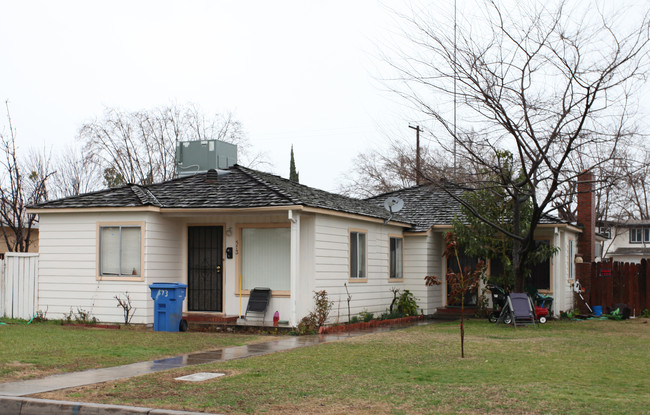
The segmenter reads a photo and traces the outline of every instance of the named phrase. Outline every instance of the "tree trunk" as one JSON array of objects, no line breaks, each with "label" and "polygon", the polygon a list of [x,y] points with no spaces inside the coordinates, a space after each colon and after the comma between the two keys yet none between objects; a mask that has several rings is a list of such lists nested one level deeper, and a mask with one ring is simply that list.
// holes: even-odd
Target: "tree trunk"
[{"label": "tree trunk", "polygon": [[[521,256],[522,248],[522,240],[513,237],[512,254],[512,265],[514,277],[514,292],[521,293],[519,292],[524,292],[524,287],[525,275]],[[513,234],[518,236],[521,235],[521,205],[522,201],[519,195],[518,189],[515,185],[513,189]]]}]

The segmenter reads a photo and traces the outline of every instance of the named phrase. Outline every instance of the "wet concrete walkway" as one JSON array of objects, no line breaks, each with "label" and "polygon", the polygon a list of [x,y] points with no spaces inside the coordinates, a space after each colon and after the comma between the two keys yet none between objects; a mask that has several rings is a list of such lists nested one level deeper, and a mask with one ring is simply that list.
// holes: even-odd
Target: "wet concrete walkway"
[{"label": "wet concrete walkway", "polygon": [[[289,336],[267,342],[240,346],[234,346],[212,351],[188,354],[175,357],[135,363],[121,366],[111,367],[54,375],[37,379],[6,383],[0,383],[0,395],[17,397],[116,380],[172,369],[202,364],[227,361],[257,356],[309,346],[321,344],[373,333],[389,331],[406,327],[404,326],[389,326],[348,333],[306,336]],[[427,322],[420,322],[419,324],[427,324]]]}]

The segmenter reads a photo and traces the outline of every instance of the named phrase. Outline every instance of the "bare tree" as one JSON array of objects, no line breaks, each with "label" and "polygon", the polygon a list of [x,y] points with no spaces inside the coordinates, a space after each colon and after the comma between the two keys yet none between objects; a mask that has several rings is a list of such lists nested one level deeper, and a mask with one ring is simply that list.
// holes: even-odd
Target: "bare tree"
[{"label": "bare tree", "polygon": [[48,166],[49,158],[34,152],[30,158],[31,169],[24,167],[17,156],[16,145],[16,131],[12,124],[8,102],[6,102],[8,129],[8,133],[0,133],[0,147],[3,157],[0,161],[1,172],[0,185],[0,227],[5,243],[10,251],[21,252],[28,252],[31,242],[32,230],[36,221],[36,216],[27,212],[27,206],[46,200],[47,196],[46,182],[51,175]]},{"label": "bare tree", "polygon": [[170,179],[175,177],[175,156],[176,144],[181,141],[216,139],[239,145],[239,154],[242,164],[254,164],[259,161],[256,156],[250,157],[248,143],[241,124],[229,114],[206,117],[194,105],[177,106],[173,105],[154,109],[132,112],[125,112],[112,108],[106,108],[103,118],[84,124],[79,131],[79,139],[84,144],[83,151],[84,157],[87,162],[95,165],[109,185],[118,185],[128,183],[149,184]]},{"label": "bare tree", "polygon": [[[602,150],[600,160],[585,167],[590,170],[614,155],[620,138],[633,133],[627,129],[629,104],[635,81],[646,76],[648,60],[648,11],[634,10],[635,15],[623,23],[620,15],[605,15],[601,4],[594,2],[576,3],[571,9],[566,1],[509,3],[507,7],[497,0],[481,2],[482,15],[459,21],[457,33],[438,22],[415,17],[409,19],[416,31],[411,37],[420,52],[404,56],[404,61],[393,63],[406,87],[394,89],[438,122],[450,140],[439,140],[437,144],[450,152],[455,145],[461,149],[459,162],[480,165],[487,174],[475,177],[471,187],[503,189],[512,201],[514,226],[509,231],[487,217],[461,198],[457,198],[471,213],[513,241],[512,261],[516,292],[524,289],[526,259],[535,248],[534,232],[542,216],[580,172],[570,170],[572,157],[596,146]],[[452,178],[448,180],[434,180],[442,189],[468,188],[468,184]],[[530,226],[520,226],[521,210],[528,202],[533,207]],[[513,169],[504,169],[498,156],[505,150],[514,154]],[[459,106],[458,116],[454,117],[448,106],[454,97]],[[514,170],[523,174],[508,174]]]},{"label": "bare tree", "polygon": [[[391,140],[388,149],[376,148],[361,153],[357,155],[347,179],[338,189],[343,194],[354,197],[366,198],[403,188],[415,186],[417,182],[418,169],[416,161],[417,151],[415,146],[401,141]],[[432,180],[437,180],[445,176],[453,168],[447,156],[439,151],[433,151],[427,146],[422,146],[420,150],[420,165],[419,170],[422,184],[428,183]],[[468,170],[466,166],[458,170],[460,175],[466,175]]]},{"label": "bare tree", "polygon": [[97,165],[93,163],[88,163],[79,149],[68,145],[55,159],[53,167],[54,173],[50,182],[48,196],[49,199],[61,198],[65,197],[74,196],[100,189],[103,183]]}]

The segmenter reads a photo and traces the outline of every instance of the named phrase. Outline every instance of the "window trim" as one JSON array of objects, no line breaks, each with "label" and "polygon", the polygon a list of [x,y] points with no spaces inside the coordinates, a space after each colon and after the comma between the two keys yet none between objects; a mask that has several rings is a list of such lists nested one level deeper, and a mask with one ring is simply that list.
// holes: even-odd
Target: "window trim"
[{"label": "window trim", "polygon": [[[629,243],[632,244],[641,244],[645,242],[650,242],[650,240],[646,240],[645,237],[645,232],[650,228],[638,227],[631,227],[629,233]],[[635,235],[636,231],[640,231],[640,240],[633,240],[633,235]]]},{"label": "window trim", "polygon": [[[389,283],[399,283],[404,281],[404,239],[403,235],[393,234],[389,234],[388,237],[388,279]],[[395,278],[391,276],[391,268],[392,270],[391,263],[391,239],[397,239],[401,240],[401,252],[402,250],[400,269],[401,267],[401,278]]]},{"label": "window trim", "polygon": [[[364,229],[354,228],[348,228],[348,281],[351,283],[368,283],[368,231]],[[364,247],[365,262],[364,263],[364,273],[365,277],[362,278],[358,277],[352,277],[351,273],[352,263],[352,233],[363,234],[365,242]]]},{"label": "window trim", "polygon": [[[145,269],[144,265],[145,247],[145,241],[146,229],[144,221],[121,221],[117,222],[96,222],[96,256],[95,260],[96,264],[96,281],[131,281],[138,282],[145,281]],[[115,276],[101,275],[101,248],[100,244],[101,234],[101,228],[106,227],[140,227],[140,276]]]},{"label": "window trim", "polygon": [[[241,289],[243,276],[242,273],[242,257],[241,253],[242,245],[242,232],[244,228],[286,228],[291,229],[291,223],[246,223],[244,224],[237,224],[236,227],[235,255],[236,261],[236,281],[234,285],[235,291],[235,296],[240,297],[238,296],[246,297],[250,296],[250,290],[246,289]],[[271,297],[287,298],[291,296],[291,290],[271,290]],[[225,277],[224,279],[224,285],[225,283]]]}]

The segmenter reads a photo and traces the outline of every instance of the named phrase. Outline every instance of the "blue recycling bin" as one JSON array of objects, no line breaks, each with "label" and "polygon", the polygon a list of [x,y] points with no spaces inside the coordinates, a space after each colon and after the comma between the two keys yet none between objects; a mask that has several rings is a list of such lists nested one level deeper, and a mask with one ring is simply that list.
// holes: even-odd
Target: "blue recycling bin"
[{"label": "blue recycling bin", "polygon": [[182,318],[183,302],[186,295],[186,291],[187,285],[180,283],[154,283],[149,286],[151,291],[151,296],[154,301],[154,331],[179,332]]}]

